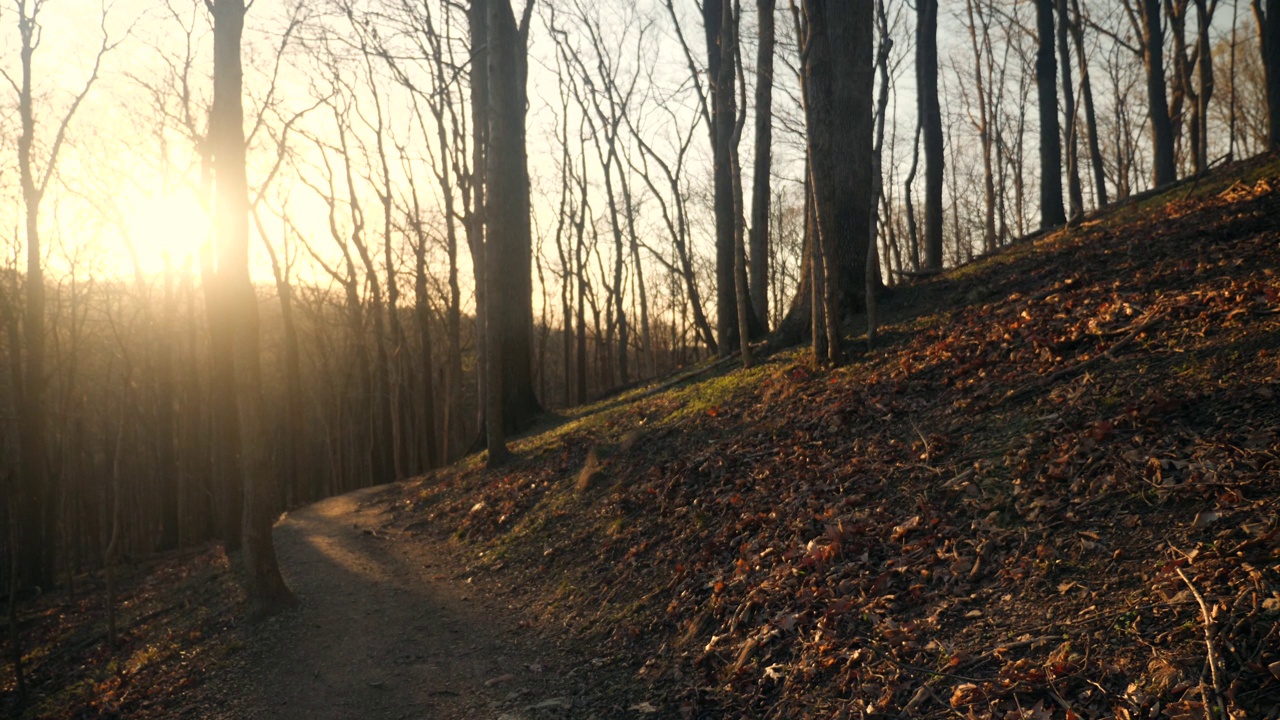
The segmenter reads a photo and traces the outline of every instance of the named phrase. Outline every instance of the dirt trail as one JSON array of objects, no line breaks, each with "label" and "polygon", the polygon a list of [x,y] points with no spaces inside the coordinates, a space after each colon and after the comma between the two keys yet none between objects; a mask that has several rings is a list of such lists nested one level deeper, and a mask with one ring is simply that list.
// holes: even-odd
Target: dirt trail
[{"label": "dirt trail", "polygon": [[298,609],[256,626],[240,660],[210,682],[210,698],[194,715],[228,720],[362,718],[373,720],[477,718],[513,719],[592,715],[587,697],[573,698],[573,672],[553,648],[540,648],[531,633],[516,626],[511,606],[519,597],[485,597],[429,545],[386,527],[388,518],[379,487],[331,499],[291,513],[276,529],[275,538],[284,576],[303,603]]}]

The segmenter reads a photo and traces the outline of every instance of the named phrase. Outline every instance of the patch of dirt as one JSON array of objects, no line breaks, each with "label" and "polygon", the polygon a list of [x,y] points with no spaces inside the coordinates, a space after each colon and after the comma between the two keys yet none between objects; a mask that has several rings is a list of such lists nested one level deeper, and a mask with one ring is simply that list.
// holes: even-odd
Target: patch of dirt
[{"label": "patch of dirt", "polygon": [[[250,631],[244,651],[231,667],[212,678],[203,699],[184,716],[231,720],[316,720],[359,717],[371,720],[493,718],[609,717],[611,704],[594,685],[602,681],[591,657],[580,657],[551,643],[517,620],[522,597],[517,591],[496,592],[474,586],[447,547],[427,542],[391,525],[384,498],[400,490],[383,486],[332,498],[292,512],[275,528],[276,545],[284,576],[301,601],[300,608],[262,622]],[[612,693],[619,689],[616,680],[608,685]]]}]

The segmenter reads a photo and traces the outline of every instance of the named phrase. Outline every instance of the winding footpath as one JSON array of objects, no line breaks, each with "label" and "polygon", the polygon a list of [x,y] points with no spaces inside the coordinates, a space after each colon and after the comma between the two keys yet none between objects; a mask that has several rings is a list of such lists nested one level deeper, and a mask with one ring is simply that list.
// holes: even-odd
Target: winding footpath
[{"label": "winding footpath", "polygon": [[265,621],[251,631],[249,644],[230,667],[209,680],[209,696],[186,716],[227,720],[321,720],[345,718],[392,720],[491,718],[498,720],[595,715],[580,699],[576,709],[568,665],[554,648],[540,647],[530,631],[516,627],[512,605],[519,597],[484,597],[428,544],[391,529],[384,502],[379,499],[385,488],[374,488],[326,500],[291,513],[274,530],[284,578],[302,601],[299,609]]}]

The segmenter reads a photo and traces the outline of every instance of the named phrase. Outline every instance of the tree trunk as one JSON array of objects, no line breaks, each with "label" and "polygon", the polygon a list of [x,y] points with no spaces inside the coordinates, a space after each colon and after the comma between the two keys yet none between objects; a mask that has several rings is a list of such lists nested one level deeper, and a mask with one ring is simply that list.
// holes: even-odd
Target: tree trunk
[{"label": "tree trunk", "polygon": [[426,238],[419,234],[415,248],[415,291],[414,314],[417,322],[420,346],[422,383],[420,400],[421,412],[420,442],[423,448],[425,469],[433,469],[440,466],[436,421],[436,404],[432,354],[434,349],[432,338],[431,319],[427,286],[427,272],[425,254]]},{"label": "tree trunk", "polygon": [[274,613],[297,602],[279,574],[271,533],[275,507],[271,452],[266,441],[268,426],[263,399],[259,347],[259,320],[257,300],[249,275],[249,221],[242,102],[242,77],[240,48],[246,10],[244,0],[212,0],[214,32],[214,97],[209,126],[209,140],[213,153],[216,188],[214,226],[219,255],[219,277],[225,284],[225,305],[212,311],[226,314],[231,332],[234,363],[234,398],[238,411],[241,453],[238,463],[244,490],[242,532],[247,594],[257,616]]},{"label": "tree trunk", "polygon": [[873,209],[870,219],[865,288],[867,325],[866,334],[868,352],[873,348],[877,338],[878,328],[877,301],[876,294],[880,278],[880,264],[878,256],[878,215],[874,208],[878,206],[883,192],[883,144],[887,117],[890,81],[889,70],[889,58],[893,43],[883,0],[878,0],[876,7],[876,19],[880,35],[880,43],[875,65],[880,81],[874,114],[875,124],[872,152],[872,195]]},{"label": "tree trunk", "polygon": [[1253,8],[1259,30],[1260,46],[1265,74],[1265,79],[1268,117],[1267,134],[1268,144],[1271,150],[1280,150],[1280,0],[1265,0],[1265,10],[1263,6],[1264,0],[1253,0]]},{"label": "tree trunk", "polygon": [[776,0],[757,0],[758,29],[757,74],[755,97],[755,163],[752,193],[752,212],[749,253],[750,263],[749,279],[752,310],[763,327],[767,329],[769,316],[768,295],[769,243],[769,218],[772,129],[772,102],[775,32],[774,16]]},{"label": "tree trunk", "polygon": [[486,197],[487,158],[490,128],[489,69],[490,42],[488,0],[471,0],[467,14],[470,37],[470,104],[473,134],[470,182],[464,184],[464,201],[470,199],[470,209],[465,228],[473,268],[475,295],[475,312],[477,427],[479,432],[484,432],[487,389],[487,363],[488,335],[486,324],[488,309],[487,269],[484,260]]},{"label": "tree trunk", "polygon": [[920,150],[920,136],[922,132],[922,118],[918,116],[917,120],[912,149],[912,161],[903,183],[904,191],[904,202],[908,233],[912,270],[918,272],[922,269],[922,263],[920,237],[913,200],[913,186],[918,173]]},{"label": "tree trunk", "polygon": [[17,547],[11,550],[20,554],[19,577],[26,582],[42,587],[51,583],[54,576],[53,564],[54,530],[50,523],[54,494],[47,466],[45,388],[45,300],[46,296],[39,219],[43,191],[33,155],[35,140],[32,77],[32,59],[40,33],[35,17],[26,14],[25,5],[20,5],[19,27],[21,38],[21,84],[19,98],[20,134],[18,140],[19,171],[24,213],[26,249],[25,305],[23,309],[22,346],[12,348],[15,353],[26,351],[21,363],[22,383],[18,395],[18,463],[21,481],[17,484],[20,523]]},{"label": "tree trunk", "polygon": [[720,357],[727,357],[738,348],[738,338],[734,267],[734,230],[731,169],[729,161],[729,144],[735,115],[734,76],[732,64],[724,62],[722,53],[724,8],[732,0],[706,0],[703,4],[704,27],[708,57],[708,71],[712,110],[713,172],[713,202],[715,225],[715,266],[717,311],[716,330]]},{"label": "tree trunk", "polygon": [[1070,51],[1068,41],[1069,28],[1067,4],[1067,0],[1056,0],[1057,23],[1056,28],[1057,47],[1061,65],[1062,77],[1063,111],[1066,124],[1064,135],[1067,179],[1068,185],[1069,217],[1074,220],[1080,218],[1084,212],[1082,188],[1078,163],[1078,136],[1074,85],[1072,75]]},{"label": "tree trunk", "polygon": [[1197,102],[1193,110],[1193,126],[1194,132],[1193,143],[1195,147],[1194,167],[1197,174],[1207,170],[1210,160],[1208,152],[1208,140],[1209,106],[1215,87],[1211,41],[1209,30],[1212,22],[1213,12],[1216,8],[1216,1],[1211,5],[1205,0],[1194,0],[1197,11],[1198,27],[1196,46],[1196,66],[1198,85]]},{"label": "tree trunk", "polygon": [[921,120],[925,154],[924,267],[929,270],[940,270],[943,263],[943,214],[942,203],[945,174],[944,141],[939,96],[937,32],[938,18],[938,0],[918,0],[917,46],[918,110]]},{"label": "tree trunk", "polygon": [[987,25],[990,21],[983,15],[983,42],[981,46],[978,39],[977,20],[974,11],[974,0],[966,0],[966,7],[969,34],[974,57],[975,86],[978,108],[978,130],[983,162],[984,195],[983,238],[983,253],[990,253],[995,249],[996,237],[995,212],[996,204],[992,149],[991,115],[996,114],[998,109],[988,96],[987,82],[993,82],[992,78],[984,78],[983,69],[984,56],[981,48],[987,47],[989,52]]},{"label": "tree trunk", "polygon": [[172,341],[177,303],[175,298],[172,268],[166,257],[164,281],[164,309],[158,333],[156,376],[157,406],[156,420],[157,426],[157,472],[160,485],[160,533],[155,549],[162,551],[176,549],[179,545],[179,478],[177,468],[175,421],[175,389],[173,363],[173,345]]},{"label": "tree trunk", "polygon": [[1102,208],[1109,204],[1105,170],[1099,137],[1088,60],[1085,50],[1084,42],[1083,21],[1078,0],[1072,0],[1072,19],[1070,27],[1080,69],[1081,79],[1081,89],[1088,139],[1088,145],[1093,176],[1097,207]]},{"label": "tree trunk", "polygon": [[528,17],[533,4],[526,5],[526,13],[518,26],[509,0],[489,0],[488,14],[489,48],[488,57],[489,141],[486,176],[486,260],[492,263],[501,282],[488,286],[489,317],[500,322],[495,334],[502,339],[502,348],[496,349],[502,360],[503,420],[508,431],[528,429],[541,408],[534,390],[532,368],[532,252],[529,179],[527,167],[525,117],[526,112],[527,48]]},{"label": "tree trunk", "polygon": [[736,115],[728,147],[732,184],[734,231],[734,264],[735,296],[740,344],[740,354],[744,369],[754,365],[750,343],[750,317],[752,309],[747,269],[746,250],[744,196],[739,151],[740,142],[746,119],[745,96],[745,79],[741,71],[739,44],[740,14],[740,0],[734,0],[732,8],[728,2],[724,3],[722,51],[722,63],[726,63],[737,72],[737,78],[742,94],[740,112]]},{"label": "tree trunk", "polygon": [[[738,348],[739,336],[736,294],[734,238],[735,227],[733,193],[734,181],[729,148],[737,115],[736,80],[733,63],[724,63],[722,48],[724,41],[724,6],[732,0],[706,0],[703,4],[704,29],[707,43],[709,85],[712,98],[711,118],[713,149],[715,240],[715,266],[717,310],[716,331],[719,356],[726,357]],[[753,335],[758,333],[759,323],[753,311],[748,316]]]},{"label": "tree trunk", "polygon": [[874,212],[871,172],[873,147],[872,100],[874,82],[871,52],[874,18],[871,3],[837,3],[824,0],[804,2],[805,17],[803,78],[811,177],[816,208],[815,237],[821,250],[821,268],[813,268],[815,280],[821,277],[828,359],[838,363],[842,358],[840,327],[854,312],[863,309],[870,222]]},{"label": "tree trunk", "polygon": [[306,436],[299,341],[294,312],[293,289],[275,251],[271,246],[259,215],[254,211],[253,218],[270,258],[280,307],[284,349],[284,370],[285,378],[286,426],[283,433],[285,448],[282,468],[286,491],[285,506],[289,506],[293,503],[314,498],[314,490],[302,483],[311,478],[309,456],[304,447]]},{"label": "tree trunk", "polygon": [[1066,221],[1062,193],[1062,168],[1061,135],[1059,129],[1056,86],[1057,76],[1054,49],[1054,33],[1053,0],[1036,0],[1037,32],[1036,78],[1039,104],[1040,130],[1040,195],[1041,229],[1063,225]]},{"label": "tree trunk", "polygon": [[1175,181],[1177,177],[1174,149],[1174,138],[1167,98],[1163,54],[1163,33],[1160,16],[1160,0],[1138,0],[1141,9],[1143,54],[1147,76],[1148,99],[1153,147],[1153,181],[1155,187],[1161,187]]}]

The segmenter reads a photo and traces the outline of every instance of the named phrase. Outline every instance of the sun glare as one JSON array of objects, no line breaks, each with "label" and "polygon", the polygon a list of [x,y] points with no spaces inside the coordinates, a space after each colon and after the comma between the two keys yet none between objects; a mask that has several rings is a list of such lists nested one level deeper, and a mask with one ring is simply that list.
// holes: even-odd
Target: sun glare
[{"label": "sun glare", "polygon": [[[166,259],[177,269],[197,257],[201,246],[206,240],[210,229],[210,220],[207,213],[194,195],[188,191],[171,194],[143,197],[136,205],[129,222],[129,232],[133,242],[139,264],[145,274],[158,274],[165,270]],[[133,260],[124,260],[131,264]]]}]

